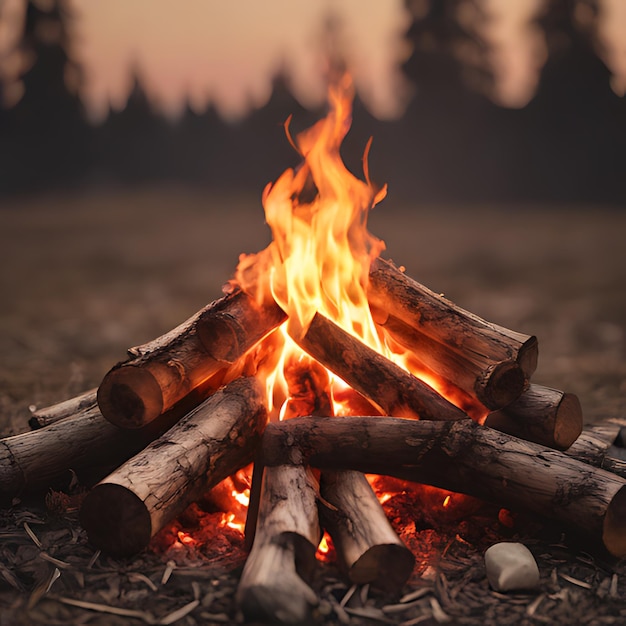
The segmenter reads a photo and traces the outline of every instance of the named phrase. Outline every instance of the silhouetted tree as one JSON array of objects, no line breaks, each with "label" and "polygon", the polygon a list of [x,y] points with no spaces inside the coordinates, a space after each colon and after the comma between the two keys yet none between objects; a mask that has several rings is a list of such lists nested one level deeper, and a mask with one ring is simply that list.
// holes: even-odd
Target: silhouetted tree
[{"label": "silhouetted tree", "polygon": [[55,0],[45,5],[30,1],[27,6],[22,36],[18,45],[18,50],[27,67],[17,79],[23,83],[23,96],[9,112],[5,129],[6,149],[11,153],[11,166],[1,183],[4,189],[29,189],[56,186],[71,180],[80,179],[88,167],[88,154],[89,132],[83,116],[83,108],[77,93],[81,78],[80,68],[69,57],[69,27],[73,17],[67,0]]}]

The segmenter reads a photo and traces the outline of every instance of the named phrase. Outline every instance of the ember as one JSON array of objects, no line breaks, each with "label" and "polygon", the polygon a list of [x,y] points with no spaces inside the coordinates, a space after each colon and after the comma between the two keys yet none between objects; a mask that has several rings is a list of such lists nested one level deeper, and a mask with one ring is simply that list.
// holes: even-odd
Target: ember
[{"label": "ember", "polygon": [[[176,554],[210,557],[249,550],[236,596],[241,611],[248,619],[303,623],[317,611],[319,599],[309,583],[318,561],[334,561],[351,583],[398,589],[416,572],[427,575],[427,548],[416,548],[417,521],[393,515],[408,490],[424,512],[437,511],[437,523],[455,524],[478,506],[474,496],[514,510],[520,507],[572,525],[601,541],[614,556],[626,556],[626,480],[591,440],[569,449],[582,432],[582,411],[575,395],[529,383],[539,355],[536,338],[492,324],[461,308],[408,277],[392,263],[378,258],[386,246],[367,231],[367,214],[387,193],[370,181],[365,152],[363,182],[347,170],[340,156],[340,145],[350,127],[353,90],[350,77],[344,74],[330,88],[328,116],[295,138],[287,135],[304,160],[265,188],[263,202],[274,240],[263,252],[242,256],[228,293],[161,338],[129,350],[129,359],[111,369],[96,391],[34,416],[35,424],[46,428],[0,441],[0,495],[8,498],[24,490],[45,486],[65,470],[107,466],[81,506],[81,521],[94,545],[113,555],[129,556],[148,546],[174,560]],[[515,524],[507,510],[500,514],[506,527]]]}]

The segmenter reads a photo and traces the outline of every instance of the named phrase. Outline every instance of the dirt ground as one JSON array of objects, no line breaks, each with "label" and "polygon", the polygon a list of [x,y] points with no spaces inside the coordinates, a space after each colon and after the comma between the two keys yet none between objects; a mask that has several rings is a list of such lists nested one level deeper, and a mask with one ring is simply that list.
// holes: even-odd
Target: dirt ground
[{"label": "dirt ground", "polygon": [[[97,385],[108,369],[124,357],[126,348],[150,340],[181,322],[202,306],[221,295],[220,286],[231,276],[240,253],[258,251],[270,241],[259,198],[217,195],[186,189],[167,188],[136,191],[109,191],[6,200],[0,201],[0,437],[28,430],[29,407],[48,406]],[[392,195],[373,211],[369,229],[387,243],[386,255],[407,268],[408,274],[462,306],[491,321],[539,337],[540,359],[534,382],[570,391],[581,398],[586,423],[626,414],[626,211],[590,207],[534,208],[462,207],[413,208],[394,205]],[[0,521],[0,536],[17,532],[9,525],[28,513],[18,507]],[[92,614],[76,609],[83,623],[135,623],[136,617],[109,617],[118,621],[90,621]],[[626,608],[626,597],[600,623],[613,623]],[[10,615],[24,618],[25,604],[13,598]],[[617,571],[613,565],[593,585],[591,595],[597,600],[596,586]],[[0,603],[0,625],[12,624],[6,606]],[[0,579],[0,591],[12,591],[9,573]],[[31,583],[20,582],[20,587],[28,599]],[[191,612],[180,623],[196,623]],[[65,527],[76,529],[71,519]]]}]

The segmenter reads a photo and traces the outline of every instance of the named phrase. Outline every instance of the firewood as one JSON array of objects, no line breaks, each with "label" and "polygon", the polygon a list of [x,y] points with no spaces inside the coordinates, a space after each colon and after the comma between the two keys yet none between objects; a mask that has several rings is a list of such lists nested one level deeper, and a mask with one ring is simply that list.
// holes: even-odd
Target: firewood
[{"label": "firewood", "polygon": [[317,484],[310,471],[302,466],[279,466],[266,468],[263,477],[254,542],[242,573],[236,595],[239,606],[247,620],[274,623],[304,624],[312,622],[319,602],[316,594],[306,581],[310,580],[316,564],[315,552],[321,537],[317,506]]},{"label": "firewood", "polygon": [[565,523],[577,530],[602,539],[609,552],[618,557],[626,557],[626,480],[609,472],[591,466],[558,451],[481,426],[470,420],[450,422],[419,421],[382,417],[338,418],[301,418],[270,425],[263,439],[263,458],[267,465],[289,462],[310,464],[321,469],[352,469],[368,473],[386,474],[489,500],[511,509],[522,508]]},{"label": "firewood", "polygon": [[485,365],[484,355],[477,355],[470,351],[462,352],[445,343],[440,342],[421,331],[414,328],[392,315],[386,315],[381,327],[390,339],[409,352],[420,368],[433,373],[459,389],[481,407],[482,415],[486,412],[484,408],[494,410],[508,405],[521,395],[526,382],[524,373],[519,365],[513,360],[504,360]]},{"label": "firewood", "polygon": [[389,590],[401,588],[405,584],[412,572],[415,560],[412,554],[400,539],[391,526],[378,499],[363,474],[352,470],[334,471],[328,470],[321,473],[320,484],[320,492],[321,496],[320,511],[322,521],[332,538],[341,568],[345,571],[352,582],[358,584],[371,584],[377,587]]},{"label": "firewood", "polygon": [[623,426],[616,422],[607,421],[597,424],[590,425],[584,428],[581,434],[565,453],[577,459],[626,478],[626,461],[612,456],[611,452],[615,450],[614,443],[619,435]]},{"label": "firewood", "polygon": [[29,425],[33,430],[47,426],[67,417],[74,416],[83,412],[88,412],[97,407],[96,387],[83,393],[75,397],[50,406],[33,411],[32,416],[29,421]]},{"label": "firewood", "polygon": [[205,491],[251,462],[255,448],[258,443],[267,418],[261,385],[253,378],[240,378],[223,388],[187,415],[166,433],[95,486],[85,498],[80,515],[81,522],[93,544],[111,554],[122,556],[131,555],[147,546],[152,536]]},{"label": "firewood", "polygon": [[98,402],[103,415],[114,424],[124,428],[138,428],[148,423],[165,411],[214,373],[233,363],[262,338],[284,320],[285,314],[273,301],[260,304],[242,292],[237,290],[221,299],[213,302],[175,329],[147,344],[131,349],[134,358],[117,365],[106,374],[98,390]]},{"label": "firewood", "polygon": [[505,408],[489,414],[483,424],[511,435],[560,450],[565,450],[571,446],[582,432],[583,418],[581,406],[576,395],[533,384],[514,402]]},{"label": "firewood", "polygon": [[[504,393],[515,377],[512,372],[515,364],[521,369],[524,377],[528,380],[537,367],[538,350],[536,337],[516,332],[489,322],[461,308],[407,276],[388,260],[376,259],[372,264],[369,275],[368,298],[375,313],[375,320],[384,327],[389,319],[390,328],[394,318],[464,355],[469,365],[474,368],[477,395],[485,405],[491,408],[494,403],[500,407],[507,403],[498,396]],[[498,379],[497,371],[501,368],[505,383],[501,389],[496,383],[495,389],[489,389]],[[488,382],[495,377],[494,382]]]},{"label": "firewood", "polygon": [[[411,574],[414,563],[413,555],[402,542],[391,526],[378,499],[363,474],[349,470],[320,472],[320,491],[321,499],[319,507],[322,523],[331,536],[340,566],[352,582],[360,584],[371,584],[380,588],[401,587]],[[331,417],[333,413],[328,372],[320,363],[311,359],[299,359],[285,367],[285,378],[288,383],[290,398],[284,419],[305,415]]]},{"label": "firewood", "polygon": [[440,420],[455,420],[468,418],[465,413],[442,397],[429,386],[373,350],[317,312],[303,337],[293,337],[304,350],[360,393],[379,407],[384,414],[403,417]]},{"label": "firewood", "polygon": [[[44,410],[49,417],[54,417],[55,421],[48,426],[0,440],[0,503],[25,492],[33,492],[53,487],[63,487],[68,484],[71,472],[75,472],[83,484],[91,484],[101,479],[153,440],[161,435],[184,415],[215,391],[214,383],[211,379],[198,387],[194,391],[157,419],[142,428],[129,432],[119,428],[104,418],[95,402],[86,402],[88,394],[84,394]],[[55,419],[65,413],[71,413],[64,417]]]}]

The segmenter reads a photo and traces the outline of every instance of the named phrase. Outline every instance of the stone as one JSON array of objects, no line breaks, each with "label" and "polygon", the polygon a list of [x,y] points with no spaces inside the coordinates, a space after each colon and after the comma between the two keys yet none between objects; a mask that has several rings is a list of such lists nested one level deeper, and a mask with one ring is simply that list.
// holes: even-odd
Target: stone
[{"label": "stone", "polygon": [[521,543],[504,542],[492,545],[484,554],[487,577],[490,585],[494,590],[502,592],[517,590],[529,590],[538,586],[540,578],[538,566],[530,550]]}]

